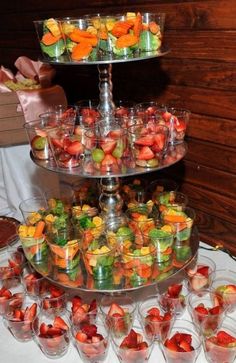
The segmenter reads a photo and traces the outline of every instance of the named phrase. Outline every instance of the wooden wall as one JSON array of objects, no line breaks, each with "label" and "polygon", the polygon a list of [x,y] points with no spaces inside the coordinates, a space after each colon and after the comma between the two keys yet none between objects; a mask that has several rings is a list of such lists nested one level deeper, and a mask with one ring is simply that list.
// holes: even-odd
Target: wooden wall
[{"label": "wooden wall", "polygon": [[[188,142],[189,150],[184,160],[173,167],[165,171],[180,182],[182,190],[188,194],[191,204],[197,212],[199,229],[202,240],[213,244],[221,242],[236,253],[236,41],[236,0],[230,0],[151,0],[135,1],[115,0],[115,7],[110,0],[89,1],[69,0],[65,2],[52,0],[38,2],[31,0],[12,0],[1,5],[0,39],[0,63],[12,69],[15,59],[22,54],[37,60],[39,50],[32,21],[53,16],[76,16],[91,13],[109,13],[129,11],[160,11],[166,13],[165,42],[172,51],[165,57],[141,62],[117,64],[113,66],[113,91],[114,99],[131,99],[135,101],[154,100],[188,108],[192,113],[188,131]],[[58,67],[55,81],[64,86],[70,102],[87,98],[96,98],[98,94],[98,75],[96,66]],[[149,178],[156,176],[150,173]]]}]

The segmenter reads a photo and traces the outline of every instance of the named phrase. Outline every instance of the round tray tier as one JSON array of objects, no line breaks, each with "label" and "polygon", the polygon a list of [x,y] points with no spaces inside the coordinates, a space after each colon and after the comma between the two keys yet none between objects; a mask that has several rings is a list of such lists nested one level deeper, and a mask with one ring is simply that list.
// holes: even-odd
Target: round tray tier
[{"label": "round tray tier", "polygon": [[140,167],[130,168],[128,166],[123,168],[121,172],[113,173],[109,173],[107,172],[101,173],[98,171],[91,174],[84,171],[82,167],[77,167],[68,169],[59,167],[55,164],[54,160],[43,160],[35,159],[31,152],[30,154],[31,158],[34,162],[37,165],[48,170],[58,173],[70,175],[87,178],[104,178],[119,177],[132,176],[140,174],[144,174],[167,168],[181,160],[186,154],[187,150],[187,143],[181,143],[173,146],[169,146],[164,158],[160,163],[158,167],[154,168],[144,168]]},{"label": "round tray tier", "polygon": [[40,58],[41,61],[47,63],[58,65],[92,65],[107,64],[120,63],[138,61],[154,58],[161,57],[169,53],[170,52],[169,48],[165,47],[163,47],[159,50],[151,52],[147,52],[135,53],[130,55],[126,57],[118,57],[111,54],[98,54],[96,58],[78,61],[72,61],[69,56],[61,56],[55,59],[49,58]]},{"label": "round tray tier", "polygon": [[[195,263],[199,245],[199,235],[196,227],[193,228],[191,236],[189,240],[184,242],[183,246],[174,246],[175,257],[167,263],[167,262],[156,264],[154,269],[153,276],[144,282],[137,279],[133,281],[130,277],[126,276],[120,264],[117,264],[117,267],[113,267],[113,275],[108,279],[95,279],[86,272],[82,256],[81,256],[77,266],[67,273],[63,272],[57,267],[53,265],[49,247],[45,253],[45,250],[41,260],[36,261],[28,260],[34,269],[46,278],[64,288],[69,288],[75,290],[87,292],[114,293],[119,293],[129,291],[135,291],[144,288],[157,286],[158,290],[164,290],[169,284],[184,280],[185,274],[185,269],[190,266],[193,267]],[[27,251],[24,249],[26,256],[27,258]],[[189,254],[185,254],[187,250]],[[182,253],[180,250],[182,247]],[[179,256],[177,260],[177,255]]]}]

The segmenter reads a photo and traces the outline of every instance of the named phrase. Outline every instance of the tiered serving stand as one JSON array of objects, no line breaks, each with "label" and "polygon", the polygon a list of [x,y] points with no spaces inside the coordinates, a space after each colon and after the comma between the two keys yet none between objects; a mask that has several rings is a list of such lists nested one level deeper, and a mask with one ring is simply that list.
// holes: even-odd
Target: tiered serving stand
[{"label": "tiered serving stand", "polygon": [[[31,153],[31,158],[35,164],[53,172],[76,176],[83,178],[93,178],[100,179],[101,192],[99,198],[100,206],[105,217],[109,219],[119,217],[122,212],[123,201],[119,193],[120,178],[144,174],[154,172],[168,167],[180,161],[185,155],[187,151],[187,146],[185,142],[177,145],[169,146],[165,157],[158,167],[148,169],[139,167],[131,168],[126,168],[123,172],[115,173],[106,173],[102,174],[98,172],[92,174],[88,174],[80,167],[76,167],[68,170],[60,168],[51,160],[44,161],[35,159]],[[44,62],[56,65],[80,66],[83,65],[96,65],[99,73],[99,89],[100,93],[99,97],[100,101],[99,106],[99,110],[105,122],[108,123],[112,120],[112,115],[115,108],[112,93],[112,65],[118,63],[140,61],[163,56],[169,52],[168,48],[163,48],[158,51],[129,56],[125,58],[116,58],[111,55],[103,56],[99,57],[95,60],[71,61],[65,58],[55,60],[41,59]],[[84,266],[81,264],[81,283],[72,289],[76,289],[89,292],[107,292],[112,293],[129,291],[147,287],[148,286],[158,284],[158,288],[163,288],[168,285],[170,279],[178,279],[183,273],[185,268],[194,261],[198,250],[199,244],[198,232],[196,228],[193,228],[190,244],[191,250],[191,254],[181,267],[174,267],[167,272],[164,272],[155,279],[149,281],[148,284],[135,286],[131,286],[124,276],[117,283],[116,279],[112,277],[110,281],[104,280],[95,280],[91,281],[91,277],[87,275]],[[69,287],[56,280],[56,276],[51,269],[50,258],[49,253],[44,264],[33,264],[33,267],[39,272],[54,282],[65,287]],[[117,272],[114,271],[114,277]]]}]

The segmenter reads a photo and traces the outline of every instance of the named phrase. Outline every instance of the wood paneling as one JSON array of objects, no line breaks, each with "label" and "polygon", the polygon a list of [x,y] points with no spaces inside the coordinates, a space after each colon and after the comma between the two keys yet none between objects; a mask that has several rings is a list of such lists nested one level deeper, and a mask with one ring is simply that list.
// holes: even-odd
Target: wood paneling
[{"label": "wood paneling", "polygon": [[[0,26],[0,42],[1,64],[14,69],[14,62],[18,56],[25,55],[36,60],[40,53],[32,20],[54,16],[79,16],[83,14],[102,12],[107,14],[128,11],[153,11],[166,13],[165,33],[164,40],[171,50],[165,57],[140,62],[115,64],[112,71],[113,91],[114,99],[131,99],[137,102],[151,100],[187,108],[192,112],[188,128],[188,152],[184,160],[165,171],[165,174],[178,180],[183,191],[188,194],[191,206],[196,209],[198,226],[201,238],[211,244],[222,243],[236,253],[236,92],[236,23],[235,19],[236,9],[236,0],[162,0],[158,1],[150,0],[118,0],[114,2],[110,0],[92,0],[88,2],[71,0],[64,2],[49,0],[45,2],[36,2],[32,0],[5,2],[1,5],[2,15]],[[69,67],[55,66],[57,73],[55,82],[62,84],[71,102],[86,98],[95,98],[99,96],[98,83],[98,73],[96,67],[87,66],[79,67]],[[150,173],[147,177],[149,181],[155,176]]]}]

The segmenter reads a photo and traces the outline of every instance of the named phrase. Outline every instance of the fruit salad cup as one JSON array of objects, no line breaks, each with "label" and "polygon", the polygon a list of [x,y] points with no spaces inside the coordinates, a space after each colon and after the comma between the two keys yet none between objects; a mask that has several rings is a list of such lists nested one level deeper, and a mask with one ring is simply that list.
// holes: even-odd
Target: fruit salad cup
[{"label": "fruit salad cup", "polygon": [[236,271],[226,270],[228,269],[224,269],[222,270],[217,270],[210,275],[210,279],[212,280],[212,284],[211,287],[215,295],[215,298],[219,305],[225,307],[228,313],[232,313],[236,311]]},{"label": "fruit salad cup", "polygon": [[160,106],[157,102],[153,101],[145,101],[135,105],[135,112],[137,116],[142,117],[146,124],[149,121],[155,120],[157,114],[159,117],[158,111]]},{"label": "fruit salad cup", "polygon": [[129,330],[128,334],[126,333],[119,337],[117,337],[112,334],[111,333],[113,346],[116,354],[118,358],[121,363],[143,363],[148,362],[154,345],[154,340],[152,336],[146,336],[142,328],[141,328],[135,326]]},{"label": "fruit salad cup", "polygon": [[49,131],[48,132],[49,143],[53,153],[53,156],[57,166],[64,169],[69,169],[80,166],[83,156],[84,152],[84,147],[80,140],[79,140],[75,134],[71,134],[67,128],[61,126],[61,127],[56,128]]},{"label": "fruit salad cup", "polygon": [[149,243],[152,243],[156,248],[156,259],[158,263],[162,263],[168,261],[172,258],[174,238],[174,235],[168,225],[158,225],[154,228],[150,228],[147,235],[144,235],[144,237],[145,241],[149,241]]},{"label": "fruit salad cup", "polygon": [[70,326],[67,314],[60,313],[59,315],[50,315],[46,314],[42,310],[36,317],[33,322],[33,330],[36,342],[41,350],[48,358],[52,358],[56,359],[60,358],[66,354],[68,350],[70,343]]},{"label": "fruit salad cup", "polygon": [[167,224],[171,227],[172,231],[174,234],[174,245],[176,246],[180,246],[189,245],[190,243],[190,239],[195,218],[195,211],[191,208],[189,207],[181,208],[181,210],[177,210],[176,208],[171,208],[167,207],[161,214],[160,218],[162,223]]},{"label": "fruit salad cup", "polygon": [[57,126],[58,122],[57,120],[50,120],[40,119],[42,120],[37,120],[28,122],[23,125],[23,126],[26,131],[33,156],[37,159],[42,160],[47,160],[53,157],[52,156],[52,155],[48,141],[47,135],[47,131]]},{"label": "fruit salad cup", "polygon": [[97,34],[97,30],[90,21],[89,18],[65,18],[61,20],[61,25],[63,34],[65,39],[66,47],[68,53],[72,61],[81,61],[91,59],[96,59],[97,53],[98,38]]},{"label": "fruit salad cup", "polygon": [[181,210],[187,206],[188,202],[188,197],[183,193],[176,191],[171,191],[167,192],[167,191],[159,194],[155,197],[154,201],[158,206],[159,211],[162,212],[167,209],[169,208],[179,210]]},{"label": "fruit salad cup", "polygon": [[124,295],[115,295],[113,296],[105,295],[102,297],[99,305],[102,319],[107,328],[112,331],[113,335],[119,337],[129,332],[132,326],[135,319],[136,313],[136,304],[133,299],[129,296],[122,294]]},{"label": "fruit salad cup", "polygon": [[32,197],[24,200],[19,204],[19,208],[23,217],[25,224],[30,225],[34,225],[42,219],[45,213],[48,208],[48,204],[46,198],[43,196],[35,196],[37,197]]},{"label": "fruit salad cup", "polygon": [[25,297],[25,292],[24,287],[19,276],[3,279],[0,280],[0,316],[5,315],[21,307]]},{"label": "fruit salad cup", "polygon": [[138,316],[141,325],[145,331],[145,335],[149,337],[153,337],[158,342],[166,340],[167,335],[173,324],[175,319],[175,314],[171,311],[166,310],[160,305],[158,299],[158,295],[155,296],[150,296],[145,299],[139,304],[138,311]]},{"label": "fruit salad cup", "polygon": [[218,327],[217,331],[216,331],[209,336],[205,337],[203,342],[206,360],[210,363],[219,363],[224,362],[231,363],[235,362],[236,356],[236,320],[226,316],[223,320],[222,324]]},{"label": "fruit salad cup", "polygon": [[188,291],[185,286],[184,281],[182,282],[169,285],[166,291],[160,294],[159,293],[158,299],[161,307],[166,310],[171,311],[172,311],[175,316],[178,317],[182,316],[185,311],[185,310],[187,303],[187,297]]},{"label": "fruit salad cup", "polygon": [[6,326],[9,330],[15,339],[21,342],[26,342],[32,340],[33,336],[32,323],[38,311],[38,306],[36,302],[30,299],[30,297],[26,295],[25,298],[20,307],[8,313],[4,317],[4,322]]},{"label": "fruit salad cup", "polygon": [[31,298],[32,299],[38,299],[39,296],[43,296],[47,291],[48,285],[48,281],[40,274],[35,270],[33,268],[28,262],[24,266],[21,278],[24,286],[27,293]]},{"label": "fruit salad cup", "polygon": [[92,324],[96,323],[97,319],[98,308],[96,299],[85,297],[81,298],[81,297],[77,295],[73,295],[73,296],[68,297],[67,304],[67,310],[69,314],[70,320],[73,326],[79,326],[82,324]]},{"label": "fruit salad cup", "polygon": [[91,243],[94,238],[98,238],[104,231],[105,225],[103,218],[98,214],[97,208],[93,208],[86,204],[82,207],[78,206],[74,206],[72,209],[72,220],[74,228],[75,233],[75,237],[82,238],[82,242],[83,248],[87,246]]},{"label": "fruit salad cup", "polygon": [[117,124],[112,126],[112,128],[102,129],[98,132],[99,131],[92,130],[85,132],[85,151],[86,155],[83,161],[83,169],[86,174],[95,174],[99,172],[103,174],[110,173],[117,173],[122,171],[127,165],[127,160],[129,160],[130,154],[127,141],[126,131]]},{"label": "fruit salad cup", "polygon": [[164,356],[167,363],[195,363],[200,353],[202,344],[202,340],[197,331],[194,324],[192,322],[182,319],[176,319],[172,327],[169,332],[165,341],[161,345],[162,351]]},{"label": "fruit salad cup", "polygon": [[119,254],[125,244],[130,242],[134,242],[135,240],[135,228],[133,228],[132,223],[129,223],[129,221],[125,216],[121,216],[113,219],[108,220],[106,223],[106,232],[107,238],[110,244],[112,245],[116,245],[117,247],[117,253]]},{"label": "fruit salad cup", "polygon": [[142,28],[140,33],[139,42],[139,49],[141,53],[144,52],[153,52],[159,50],[161,47],[163,39],[164,28],[165,18],[165,14],[163,13],[146,13],[142,14]]},{"label": "fruit salad cup", "polygon": [[127,284],[132,287],[136,287],[141,285],[145,285],[151,282],[152,277],[154,268],[154,265],[156,261],[156,250],[155,245],[151,244],[144,246],[137,244],[128,242],[122,249],[121,254],[121,260],[123,265],[124,273],[125,278],[126,276]]},{"label": "fruit salad cup", "polygon": [[101,322],[97,322],[96,324],[92,324],[86,323],[82,324],[79,326],[77,325],[72,327],[75,345],[83,362],[88,363],[98,363],[103,362],[106,360],[109,348],[109,332]]},{"label": "fruit salad cup", "polygon": [[63,314],[66,311],[67,297],[66,291],[62,288],[54,285],[50,283],[48,286],[47,292],[42,296],[39,296],[39,304],[40,308],[45,314],[52,315],[58,314],[59,315]]},{"label": "fruit salad cup", "polygon": [[0,279],[4,279],[9,278],[16,276],[20,276],[22,272],[24,264],[25,264],[25,257],[23,253],[19,251],[15,250],[14,251],[8,252],[5,253],[0,256]]},{"label": "fruit salad cup", "polygon": [[187,267],[186,270],[188,281],[188,286],[189,290],[198,291],[202,289],[206,289],[210,287],[212,282],[212,273],[216,271],[216,266],[213,260],[207,257],[201,255],[198,255],[195,262],[194,260],[194,266]]},{"label": "fruit salad cup", "polygon": [[155,168],[159,166],[162,159],[166,151],[168,142],[168,128],[164,125],[160,125],[157,121],[151,122],[144,125],[133,125],[128,128],[128,136],[131,149],[133,152],[136,165],[137,166],[145,168]]},{"label": "fruit salad cup", "polygon": [[225,315],[225,308],[219,305],[217,300],[215,299],[215,295],[213,291],[209,290],[203,290],[199,291],[192,291],[188,296],[188,309],[193,321],[200,331],[203,336],[210,336],[214,334],[220,327]]},{"label": "fruit salad cup", "polygon": [[81,100],[77,102],[76,103],[79,121],[79,125],[87,127],[93,127],[99,120],[101,115],[98,109],[99,101],[97,100],[91,99],[87,99],[89,100]]},{"label": "fruit salad cup", "polygon": [[165,124],[169,129],[169,140],[170,144],[175,145],[183,142],[185,137],[186,131],[190,116],[190,110],[180,109],[173,107],[164,106],[164,107],[159,110],[162,117],[165,123]]},{"label": "fruit salad cup", "polygon": [[103,234],[98,237],[95,237],[87,247],[84,247],[82,251],[84,264],[86,269],[87,273],[92,276],[94,280],[105,280],[111,278],[113,274],[113,269],[115,261],[116,251],[116,246],[110,246],[108,242],[105,234]]},{"label": "fruit salad cup", "polygon": [[39,42],[41,49],[43,57],[48,60],[56,60],[54,61],[63,60],[68,60],[66,46],[61,26],[61,22],[59,20],[52,18],[42,20],[38,20],[34,21],[34,23]]},{"label": "fruit salad cup", "polygon": [[147,185],[146,190],[147,198],[152,200],[154,201],[159,198],[158,197],[159,194],[165,192],[177,191],[178,189],[178,185],[175,181],[171,179],[161,178],[162,179],[157,179],[153,181],[149,184]]}]

